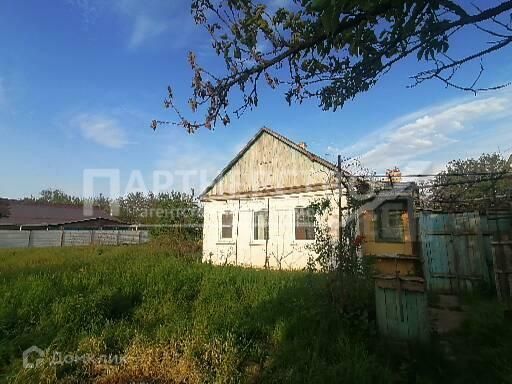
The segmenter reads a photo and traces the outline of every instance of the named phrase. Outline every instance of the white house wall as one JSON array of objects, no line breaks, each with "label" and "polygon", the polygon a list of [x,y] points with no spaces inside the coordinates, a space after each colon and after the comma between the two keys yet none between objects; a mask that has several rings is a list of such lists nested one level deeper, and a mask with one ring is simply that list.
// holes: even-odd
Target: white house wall
[{"label": "white house wall", "polygon": [[[310,248],[314,240],[295,240],[295,207],[307,207],[313,202],[326,197],[332,200],[331,205],[333,209],[330,215],[321,219],[329,225],[332,235],[336,238],[338,221],[336,195],[331,191],[320,191],[259,198],[238,199],[219,201],[204,201],[203,261],[222,265],[227,264],[257,267],[264,267],[267,256],[270,268],[301,269],[305,267],[310,256],[315,256]],[[259,211],[268,209],[269,215],[269,240],[254,241],[253,213]],[[221,239],[221,214],[228,211],[233,214],[232,239]],[[344,206],[346,201],[341,201]]]}]

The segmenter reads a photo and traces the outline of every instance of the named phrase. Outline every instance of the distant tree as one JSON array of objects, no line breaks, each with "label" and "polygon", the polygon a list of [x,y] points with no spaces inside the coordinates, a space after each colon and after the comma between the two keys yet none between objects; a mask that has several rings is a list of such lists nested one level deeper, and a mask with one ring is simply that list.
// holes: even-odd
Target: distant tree
[{"label": "distant tree", "polygon": [[454,160],[449,162],[445,170],[441,172],[431,181],[423,185],[423,198],[427,207],[464,210],[483,209],[498,205],[503,202],[511,202],[512,186],[512,169],[510,163],[500,153],[482,154],[478,159]]},{"label": "distant tree", "polygon": [[172,191],[174,192],[159,194],[156,199],[154,214],[157,222],[160,226],[156,229],[155,234],[160,235],[173,236],[181,239],[190,240],[197,240],[201,239],[203,223],[203,212],[198,203],[197,199],[191,194]]},{"label": "distant tree", "polygon": [[99,195],[93,198],[93,206],[94,206],[101,210],[105,212],[109,212],[111,207],[112,200],[106,197],[102,194],[100,193]]},{"label": "distant tree", "polygon": [[100,209],[105,212],[109,212],[111,206],[112,200],[100,193],[99,196],[82,198],[76,196],[70,195],[59,189],[50,189],[45,189],[40,192],[39,196],[32,196],[23,198],[22,201],[29,202],[51,204],[65,204],[79,206],[83,206],[85,202],[91,203],[95,207]]},{"label": "distant tree", "polygon": [[35,197],[33,196],[22,199],[25,201],[30,201],[42,203],[55,204],[67,204],[78,205],[82,204],[82,200],[78,197],[66,194],[66,193],[59,189],[53,189],[45,189],[40,192],[39,196]]},{"label": "distant tree", "polygon": [[202,229],[202,213],[197,200],[193,195],[176,191],[172,191],[168,193],[160,193],[156,195],[150,192],[147,194],[140,192],[130,193],[125,197],[118,198],[119,209],[120,213],[119,218],[124,221],[134,224],[147,224],[154,225],[159,229],[155,230],[159,234],[168,234],[179,235],[188,238],[196,238]]},{"label": "distant tree", "polygon": [[150,209],[150,205],[148,204],[148,200],[145,195],[141,192],[134,193],[130,193],[124,197],[119,198],[118,201],[120,211],[119,218],[122,220],[132,223],[143,223],[146,216],[145,213]]},{"label": "distant tree", "polygon": [[[218,123],[229,124],[234,114],[237,118],[246,110],[258,106],[261,82],[272,89],[284,86],[287,103],[316,99],[323,110],[336,110],[360,93],[367,91],[397,63],[411,56],[424,64],[412,78],[412,87],[430,79],[437,79],[447,86],[473,92],[500,88],[508,84],[482,88],[478,83],[484,69],[482,58],[496,52],[512,43],[512,1],[498,1],[482,10],[472,2],[448,0],[290,0],[286,7],[276,7],[258,0],[192,0],[191,11],[196,23],[205,27],[210,36],[212,47],[225,63],[225,72],[218,73],[199,64],[194,53],[189,53],[188,60],[194,73],[192,81],[193,94],[188,103],[193,113],[201,109],[206,116],[198,120],[187,118],[178,107],[170,86],[165,106],[174,110],[178,117],[177,124],[192,132],[202,127],[211,129]],[[465,85],[457,81],[456,71],[472,62],[478,65],[474,79]],[[462,30],[472,30],[482,35],[469,41],[454,39]],[[241,103],[231,109],[231,103],[237,91],[241,94]],[[462,57],[452,52],[456,43],[464,45]],[[151,125],[154,130],[163,121],[153,120]]]}]

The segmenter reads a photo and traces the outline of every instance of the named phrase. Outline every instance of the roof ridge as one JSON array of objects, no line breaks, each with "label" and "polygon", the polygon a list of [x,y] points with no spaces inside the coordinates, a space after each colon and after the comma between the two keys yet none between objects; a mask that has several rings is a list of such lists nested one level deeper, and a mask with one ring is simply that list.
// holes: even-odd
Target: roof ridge
[{"label": "roof ridge", "polygon": [[330,168],[338,168],[335,164],[324,158],[312,152],[305,148],[301,147],[301,146],[285,136],[265,126],[260,129],[260,131],[264,131],[272,135],[282,141],[293,147],[300,152],[317,161],[321,163],[325,163],[325,165]]}]

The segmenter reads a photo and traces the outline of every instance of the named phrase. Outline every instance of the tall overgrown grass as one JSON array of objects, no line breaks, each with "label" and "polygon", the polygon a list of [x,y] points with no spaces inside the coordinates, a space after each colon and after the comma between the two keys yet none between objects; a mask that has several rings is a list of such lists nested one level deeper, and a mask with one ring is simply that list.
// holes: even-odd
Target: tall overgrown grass
[{"label": "tall overgrown grass", "polygon": [[[448,361],[436,345],[415,349],[401,343],[398,347],[379,342],[371,319],[372,297],[370,283],[356,279],[332,279],[330,274],[242,269],[235,267],[220,267],[198,263],[198,244],[159,242],[143,246],[1,250],[0,258],[0,382],[23,383],[292,383],[471,383],[475,382],[505,383],[512,382],[510,359],[512,351],[512,328],[503,315],[503,308],[488,299],[475,302],[463,328],[452,336],[454,361]],[[22,351],[34,345],[49,351],[35,370],[22,368]],[[55,352],[77,356],[93,356],[86,360],[56,364]],[[121,365],[111,360],[112,356],[122,356]]]},{"label": "tall overgrown grass", "polygon": [[[362,383],[389,382],[390,373],[369,351],[368,322],[345,321],[343,314],[333,309],[331,288],[327,275],[309,273],[242,269],[234,267],[218,267],[194,262],[195,257],[179,258],[176,247],[158,245],[127,247],[27,249],[1,251],[0,257],[0,371],[5,381],[22,383],[61,382],[129,383],[134,382],[172,383],[235,382],[354,382]],[[21,359],[22,351],[33,345],[56,351],[97,356],[121,353],[125,359],[121,365],[109,364],[101,360],[56,365],[47,360],[36,369],[23,369]]]}]

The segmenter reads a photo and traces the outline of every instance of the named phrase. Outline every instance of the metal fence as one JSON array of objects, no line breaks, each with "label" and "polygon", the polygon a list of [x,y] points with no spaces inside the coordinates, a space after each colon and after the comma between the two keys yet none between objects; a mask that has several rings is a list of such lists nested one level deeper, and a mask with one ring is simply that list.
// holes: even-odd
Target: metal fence
[{"label": "metal fence", "polygon": [[149,240],[149,232],[146,230],[50,230],[46,231],[42,230],[0,230],[0,248],[29,248],[75,246],[100,245],[142,244]]}]

